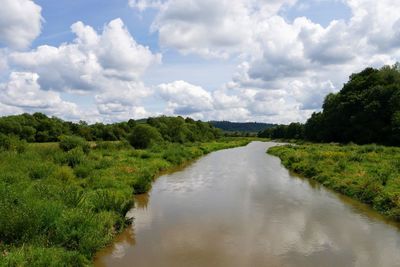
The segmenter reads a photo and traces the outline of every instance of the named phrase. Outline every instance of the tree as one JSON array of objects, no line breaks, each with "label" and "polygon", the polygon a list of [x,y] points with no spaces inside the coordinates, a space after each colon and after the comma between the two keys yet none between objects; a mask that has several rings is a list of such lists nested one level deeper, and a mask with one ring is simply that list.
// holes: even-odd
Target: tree
[{"label": "tree", "polygon": [[352,74],[349,80],[343,87],[341,91],[335,94],[329,94],[325,99],[322,112],[313,114],[307,122],[305,126],[305,138],[312,141],[337,142],[353,142],[362,144],[369,143],[378,143],[392,145],[400,145],[399,135],[397,124],[398,122],[396,113],[400,111],[400,73],[399,64],[392,66],[385,66],[380,69],[367,68],[359,73]]},{"label": "tree", "polygon": [[131,145],[135,148],[139,149],[143,149],[147,148],[153,144],[162,140],[161,134],[159,132],[155,127],[149,125],[143,124],[138,124],[132,129],[132,133],[129,135],[128,140]]}]

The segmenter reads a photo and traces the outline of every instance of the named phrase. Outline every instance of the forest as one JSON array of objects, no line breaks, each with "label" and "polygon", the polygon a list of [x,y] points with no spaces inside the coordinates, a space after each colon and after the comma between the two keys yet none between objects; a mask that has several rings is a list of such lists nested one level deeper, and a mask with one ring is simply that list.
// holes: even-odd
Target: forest
[{"label": "forest", "polygon": [[276,127],[268,129],[259,133],[259,137],[283,138],[288,139],[303,139],[316,142],[331,142],[365,144],[374,143],[386,145],[400,145],[400,64],[398,63],[392,66],[385,66],[379,69],[367,68],[360,72],[351,75],[349,80],[338,93],[332,93],[326,96],[321,112],[317,112],[312,114],[305,124],[296,123],[292,123],[288,125],[280,125]]},{"label": "forest", "polygon": [[215,127],[225,132],[229,132],[248,133],[257,133],[266,129],[271,128],[278,125],[269,123],[251,122],[241,122],[219,121],[210,121],[209,123]]}]

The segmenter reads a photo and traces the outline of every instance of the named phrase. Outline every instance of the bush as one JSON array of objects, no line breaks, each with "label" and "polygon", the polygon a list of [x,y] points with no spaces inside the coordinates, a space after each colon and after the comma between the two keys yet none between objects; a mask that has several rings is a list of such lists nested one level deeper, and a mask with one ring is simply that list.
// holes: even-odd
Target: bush
[{"label": "bush", "polygon": [[54,242],[57,244],[62,246],[69,250],[78,250],[88,258],[92,257],[95,251],[102,247],[113,238],[112,237],[114,221],[117,220],[117,215],[107,212],[103,212],[96,214],[86,210],[80,209],[69,209],[71,210],[66,210],[56,222]]},{"label": "bush", "polygon": [[56,267],[61,266],[59,267],[75,266],[73,267],[85,266],[89,265],[89,261],[77,252],[75,251],[68,251],[62,248],[48,248],[29,246],[27,247],[23,247],[19,249],[13,249],[5,254],[7,255],[0,258],[0,266],[25,266],[38,267],[43,266]]},{"label": "bush", "polygon": [[74,174],[79,178],[84,178],[88,177],[93,170],[93,166],[92,166],[88,163],[82,163],[78,165],[74,168]]},{"label": "bush", "polygon": [[88,142],[84,139],[80,137],[76,136],[68,136],[64,135],[59,138],[60,139],[59,146],[63,151],[69,151],[78,147],[80,147],[85,154],[88,154],[90,150],[90,146]]},{"label": "bush", "polygon": [[37,179],[43,179],[48,177],[52,174],[55,169],[55,166],[52,164],[45,162],[38,162],[38,163],[30,167],[29,173],[29,177],[32,179],[36,180]]},{"label": "bush", "polygon": [[151,187],[151,183],[153,178],[150,174],[144,173],[145,174],[141,174],[135,181],[133,185],[133,189],[135,194],[140,194],[145,193],[149,191]]},{"label": "bush", "polygon": [[183,163],[184,161],[188,160],[193,156],[191,156],[189,151],[185,150],[182,146],[174,145],[170,145],[165,151],[162,155],[163,159],[175,165],[179,165]]},{"label": "bush", "polygon": [[135,148],[139,149],[143,149],[147,148],[154,143],[161,141],[162,139],[161,135],[157,129],[151,126],[143,124],[139,124],[134,127],[131,134],[128,138],[129,143]]},{"label": "bush", "polygon": [[85,158],[85,155],[83,151],[80,147],[77,147],[67,152],[64,159],[66,164],[71,167],[73,168],[83,162]]},{"label": "bush", "polygon": [[67,166],[62,166],[58,168],[57,168],[55,172],[53,174],[54,178],[55,178],[62,181],[62,182],[66,182],[71,181],[75,178],[74,174],[71,168]]},{"label": "bush", "polygon": [[95,212],[108,211],[113,211],[124,216],[129,210],[133,205],[133,201],[130,194],[128,196],[121,193],[121,192],[103,189],[98,189],[93,191],[89,192],[85,195],[84,207],[91,210]]},{"label": "bush", "polygon": [[27,147],[27,142],[24,140],[20,140],[18,137],[14,136],[8,136],[0,133],[0,152],[1,150],[8,151],[13,151],[19,153],[21,153],[25,151]]}]

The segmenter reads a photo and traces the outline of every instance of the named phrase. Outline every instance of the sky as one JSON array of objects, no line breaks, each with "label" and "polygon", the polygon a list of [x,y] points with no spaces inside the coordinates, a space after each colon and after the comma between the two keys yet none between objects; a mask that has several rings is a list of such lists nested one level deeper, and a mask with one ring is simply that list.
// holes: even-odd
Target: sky
[{"label": "sky", "polygon": [[69,120],[107,123],[163,115],[178,115],[203,120],[253,121],[275,123],[305,122],[312,113],[320,110],[325,96],[329,93],[339,91],[350,75],[367,67],[377,68],[400,61],[400,6],[398,0],[133,0],[0,0],[0,116],[15,114],[39,112]]}]

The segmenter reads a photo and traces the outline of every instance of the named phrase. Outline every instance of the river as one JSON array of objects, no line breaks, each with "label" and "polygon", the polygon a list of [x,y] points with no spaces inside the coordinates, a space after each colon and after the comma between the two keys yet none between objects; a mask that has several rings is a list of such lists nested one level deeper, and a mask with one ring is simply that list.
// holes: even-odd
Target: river
[{"label": "river", "polygon": [[198,160],[182,170],[159,177],[148,194],[137,196],[135,207],[128,213],[135,218],[132,226],[116,239],[113,245],[97,254],[94,266],[268,266],[318,267],[341,266],[373,267],[382,266],[400,266],[400,228],[398,224],[386,220],[364,205],[332,192],[308,180],[291,175],[280,163],[279,159],[264,152],[276,143],[253,142],[247,146],[214,152]]}]

